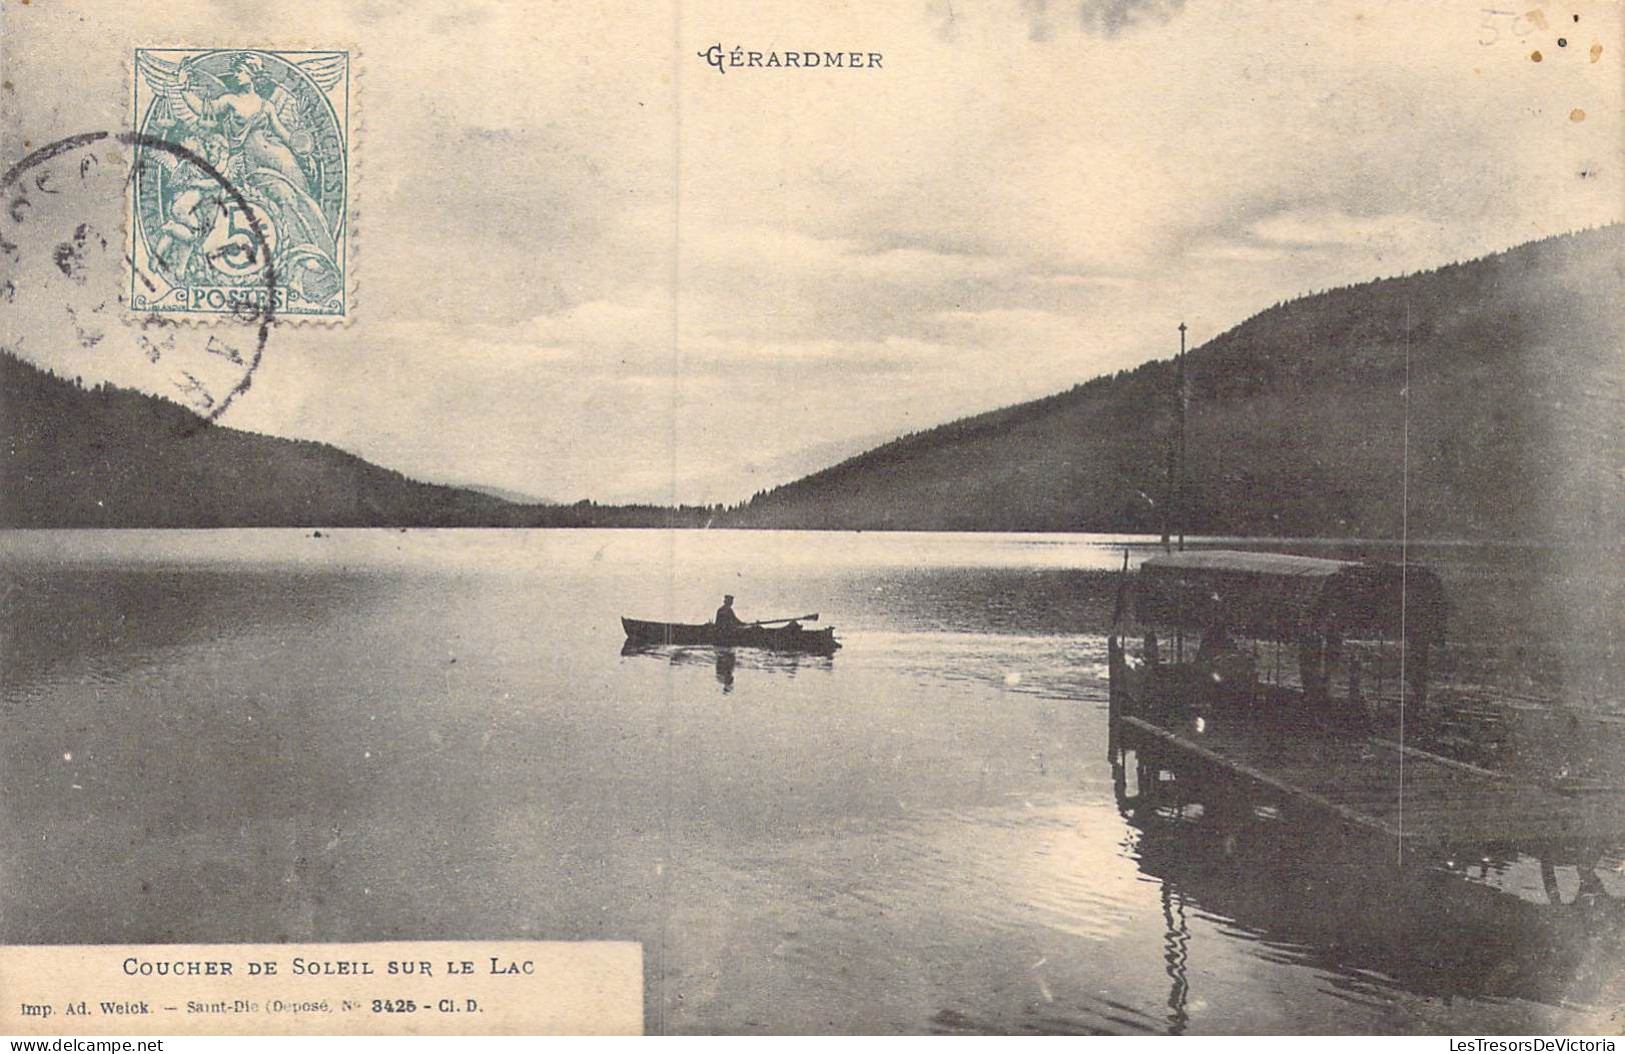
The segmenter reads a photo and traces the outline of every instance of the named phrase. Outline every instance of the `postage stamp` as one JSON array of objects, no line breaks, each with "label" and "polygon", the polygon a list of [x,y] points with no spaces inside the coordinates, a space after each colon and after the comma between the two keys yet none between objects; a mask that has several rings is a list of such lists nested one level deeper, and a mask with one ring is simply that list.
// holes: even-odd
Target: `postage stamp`
[{"label": "postage stamp", "polygon": [[[182,146],[181,152],[138,146],[129,192],[129,304],[136,313],[207,317],[259,311],[266,296],[277,318],[347,319],[350,311],[351,63],[348,51],[140,48],[134,55],[133,126],[140,136]],[[203,159],[214,173],[184,159],[187,153]],[[221,193],[222,182],[239,189],[237,196]]]}]

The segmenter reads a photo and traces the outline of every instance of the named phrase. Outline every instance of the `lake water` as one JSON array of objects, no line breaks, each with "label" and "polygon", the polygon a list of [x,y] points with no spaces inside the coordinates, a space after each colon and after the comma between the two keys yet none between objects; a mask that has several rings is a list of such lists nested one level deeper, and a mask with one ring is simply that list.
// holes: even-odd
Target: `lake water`
[{"label": "lake water", "polygon": [[[639,940],[646,952],[648,1030],[671,1032],[1567,1032],[1596,1030],[1621,1003],[1621,882],[1604,873],[1605,897],[1585,893],[1574,868],[1557,869],[1561,904],[1547,903],[1537,865],[1524,858],[1480,862],[1462,874],[1395,874],[1377,859],[1328,860],[1288,832],[1260,833],[1120,807],[1107,752],[1106,632],[1124,540],[1095,537],[596,531],[363,531],[12,532],[0,537],[5,565],[0,710],[0,940],[9,943],[280,941],[500,938]],[[1450,639],[1458,667],[1517,696],[1618,709],[1618,585],[1592,555],[1445,545],[1416,555],[1441,570],[1455,605]],[[623,655],[619,615],[704,621],[728,591],[746,618],[821,612],[846,645],[833,659],[682,649]],[[1358,546],[1297,544],[1295,550],[1350,556]]]}]

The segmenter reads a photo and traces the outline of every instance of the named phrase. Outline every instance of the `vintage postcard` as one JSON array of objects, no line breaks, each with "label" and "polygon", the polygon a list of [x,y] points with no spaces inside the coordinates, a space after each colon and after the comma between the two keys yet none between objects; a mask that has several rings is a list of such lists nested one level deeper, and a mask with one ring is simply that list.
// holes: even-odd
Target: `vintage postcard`
[{"label": "vintage postcard", "polygon": [[1212,0],[693,0],[587,5],[536,2],[0,0],[0,1032],[28,1035],[1016,1034],[1614,1036],[1625,1027],[1625,222],[1625,7],[1613,0],[1236,2]]}]

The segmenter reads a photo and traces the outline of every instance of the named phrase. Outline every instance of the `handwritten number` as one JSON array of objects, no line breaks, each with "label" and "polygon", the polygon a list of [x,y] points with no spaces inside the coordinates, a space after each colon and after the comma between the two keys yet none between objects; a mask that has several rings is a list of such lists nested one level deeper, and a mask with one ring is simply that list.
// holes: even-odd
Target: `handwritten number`
[{"label": "handwritten number", "polygon": [[[1480,9],[1483,16],[1480,26],[1481,31],[1478,41],[1481,46],[1491,46],[1499,40],[1501,35],[1501,30],[1496,23],[1497,18],[1508,18],[1516,20],[1517,16],[1516,12],[1496,9]],[[1484,39],[1484,30],[1491,34],[1489,39]]]},{"label": "handwritten number", "polygon": [[1526,14],[1520,14],[1514,11],[1487,8],[1480,11],[1483,17],[1480,23],[1480,32],[1478,42],[1481,46],[1491,46],[1499,41],[1505,29],[1512,37],[1523,38],[1534,32],[1537,26]]}]

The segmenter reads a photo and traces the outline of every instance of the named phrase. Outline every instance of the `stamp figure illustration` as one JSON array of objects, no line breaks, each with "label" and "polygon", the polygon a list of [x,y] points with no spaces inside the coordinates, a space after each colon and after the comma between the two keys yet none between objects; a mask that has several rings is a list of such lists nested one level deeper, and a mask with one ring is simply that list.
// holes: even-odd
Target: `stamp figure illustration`
[{"label": "stamp figure illustration", "polygon": [[177,144],[204,160],[241,192],[263,237],[256,237],[251,219],[209,174],[170,151],[139,149],[130,191],[130,305],[137,313],[212,316],[258,312],[266,296],[276,317],[346,319],[351,309],[348,276],[350,165],[350,58],[348,52],[165,48],[135,50],[134,121],[138,133]]}]

